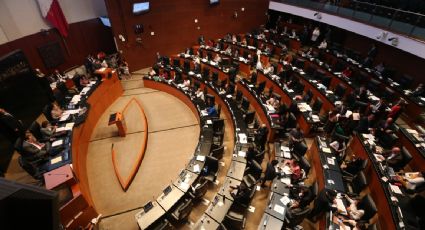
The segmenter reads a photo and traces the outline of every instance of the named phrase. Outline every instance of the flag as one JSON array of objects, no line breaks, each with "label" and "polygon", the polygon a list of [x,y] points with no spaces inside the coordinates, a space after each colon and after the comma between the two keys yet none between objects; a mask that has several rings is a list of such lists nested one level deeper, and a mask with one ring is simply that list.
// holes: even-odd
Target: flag
[{"label": "flag", "polygon": [[60,6],[58,0],[37,0],[43,17],[47,19],[54,27],[58,29],[59,33],[64,37],[67,37],[68,33],[69,26],[64,15]]}]

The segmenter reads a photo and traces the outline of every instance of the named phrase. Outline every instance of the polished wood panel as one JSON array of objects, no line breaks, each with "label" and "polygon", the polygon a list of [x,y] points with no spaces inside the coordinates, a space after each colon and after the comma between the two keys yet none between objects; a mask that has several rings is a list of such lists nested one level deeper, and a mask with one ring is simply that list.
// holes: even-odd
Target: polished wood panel
[{"label": "polished wood panel", "polygon": [[79,183],[82,194],[88,202],[90,206],[94,205],[93,201],[91,197],[87,175],[87,170],[86,166],[88,147],[91,136],[95,127],[101,116],[114,101],[122,95],[123,89],[120,81],[116,72],[114,70],[111,78],[104,78],[103,82],[98,87],[90,96],[87,101],[91,105],[85,122],[76,127],[74,127],[72,137],[72,149],[73,169],[79,181]]},{"label": "polished wood panel", "polygon": [[[182,51],[187,47],[194,45],[201,34],[207,39],[215,39],[224,36],[227,32],[236,33],[244,33],[258,27],[266,21],[266,13],[269,2],[268,0],[221,0],[218,5],[210,6],[208,0],[151,1],[150,2],[150,11],[144,14],[136,16],[132,14],[132,3],[136,1],[109,0],[105,0],[108,12],[113,28],[114,35],[117,39],[117,44],[130,65],[130,70],[143,68],[154,64],[156,51],[169,56]],[[134,34],[134,26],[137,24],[142,24],[144,28],[144,32],[140,35]],[[126,38],[126,42],[122,42],[117,38],[120,33]],[[235,19],[233,15],[236,10],[239,16]],[[141,38],[141,43],[136,42],[137,37]],[[198,18],[198,23],[193,22]],[[240,11],[243,6],[244,11]],[[154,32],[154,36],[149,35]]]},{"label": "polished wood panel", "polygon": [[395,227],[396,225],[393,220],[389,202],[386,198],[385,192],[382,186],[380,177],[372,164],[372,159],[370,159],[368,154],[364,148],[358,136],[354,134],[350,147],[354,154],[359,157],[363,159],[368,159],[368,164],[363,171],[365,175],[368,182],[368,187],[371,195],[375,203],[378,210],[378,216],[379,222],[381,229],[396,229]]},{"label": "polished wood panel", "polygon": [[98,18],[96,18],[80,22],[69,24],[69,34],[67,38],[62,38],[59,34],[56,29],[50,29],[47,34],[41,32],[34,34],[0,45],[0,56],[2,56],[17,49],[23,50],[29,62],[33,68],[39,68],[42,72],[47,73],[53,72],[53,69],[47,69],[44,65],[41,57],[38,52],[37,48],[46,44],[53,42],[59,42],[63,54],[65,59],[64,63],[57,67],[60,71],[64,71],[72,67],[81,65],[85,57],[89,54],[95,54],[101,51],[108,53],[115,53],[115,47],[111,28],[104,26]]}]

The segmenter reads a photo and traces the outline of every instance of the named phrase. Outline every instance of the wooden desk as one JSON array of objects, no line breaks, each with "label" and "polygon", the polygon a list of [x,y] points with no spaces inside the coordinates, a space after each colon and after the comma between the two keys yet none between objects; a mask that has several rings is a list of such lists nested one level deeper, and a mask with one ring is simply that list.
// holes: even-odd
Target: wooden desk
[{"label": "wooden desk", "polygon": [[79,180],[80,189],[83,195],[92,207],[94,204],[91,198],[87,174],[86,162],[89,142],[94,129],[101,116],[112,103],[122,95],[123,89],[117,73],[113,71],[111,71],[112,76],[103,78],[103,82],[98,87],[90,96],[87,101],[91,106],[86,119],[84,123],[73,129],[72,140],[72,150],[73,166],[74,172]]},{"label": "wooden desk", "polygon": [[425,157],[415,145],[415,142],[410,138],[414,138],[407,135],[411,135],[404,128],[400,128],[400,129],[397,133],[397,135],[401,144],[401,146],[403,146],[409,151],[413,158],[409,163],[410,168],[414,171],[423,171],[425,167]]},{"label": "wooden desk", "polygon": [[71,185],[76,183],[72,170],[69,164],[67,164],[63,166],[49,172],[47,172],[43,174],[45,183],[45,187],[50,190],[62,184],[66,184]]},{"label": "wooden desk", "polygon": [[349,147],[350,147],[354,154],[355,154],[363,159],[368,159],[368,164],[363,172],[365,173],[368,183],[369,190],[372,197],[376,205],[378,210],[377,215],[378,213],[379,222],[381,226],[381,229],[395,229],[396,224],[391,211],[390,204],[387,198],[381,181],[381,177],[375,169],[372,163],[374,159],[371,159],[369,155],[366,151],[361,141],[357,135],[353,135],[353,139]]}]

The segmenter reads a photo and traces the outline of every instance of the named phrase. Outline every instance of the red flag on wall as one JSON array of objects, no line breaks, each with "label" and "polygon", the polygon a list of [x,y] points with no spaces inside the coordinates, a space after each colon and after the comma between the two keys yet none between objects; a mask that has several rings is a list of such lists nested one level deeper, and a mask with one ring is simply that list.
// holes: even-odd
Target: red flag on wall
[{"label": "red flag on wall", "polygon": [[63,37],[67,37],[68,33],[69,26],[64,15],[60,6],[57,0],[37,0],[43,17],[47,19],[55,28],[57,28],[60,33]]}]

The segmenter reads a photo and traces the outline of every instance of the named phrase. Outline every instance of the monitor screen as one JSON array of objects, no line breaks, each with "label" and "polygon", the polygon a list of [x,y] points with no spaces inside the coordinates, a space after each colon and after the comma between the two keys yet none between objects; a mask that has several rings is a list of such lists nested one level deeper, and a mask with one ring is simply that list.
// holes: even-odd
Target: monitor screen
[{"label": "monitor screen", "polygon": [[111,27],[111,25],[110,21],[108,17],[99,17],[103,25],[108,26],[106,27]]},{"label": "monitor screen", "polygon": [[219,0],[210,0],[210,4],[218,4],[219,2]]},{"label": "monitor screen", "polygon": [[134,3],[133,6],[133,14],[139,14],[149,11],[150,7],[149,6],[149,2],[141,2],[139,3]]}]

